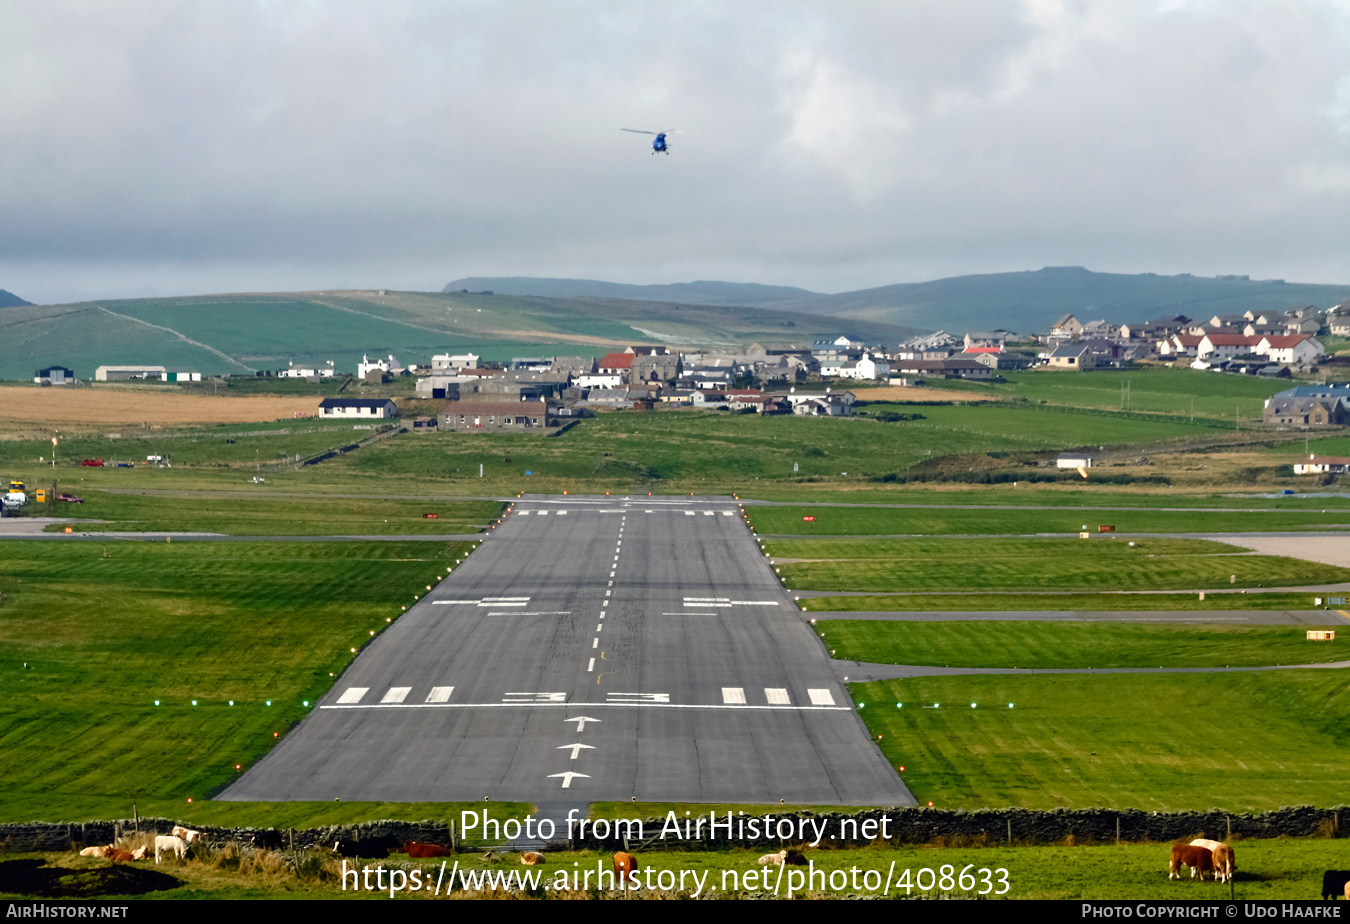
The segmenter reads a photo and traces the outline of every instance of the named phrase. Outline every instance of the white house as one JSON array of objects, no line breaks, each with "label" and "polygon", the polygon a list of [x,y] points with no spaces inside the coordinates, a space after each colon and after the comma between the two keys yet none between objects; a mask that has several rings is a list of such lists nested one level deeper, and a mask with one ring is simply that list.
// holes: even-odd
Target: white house
[{"label": "white house", "polygon": [[1317,339],[1305,334],[1269,336],[1262,338],[1255,351],[1267,355],[1272,362],[1294,365],[1306,365],[1316,362],[1324,353],[1324,348]]},{"label": "white house", "polygon": [[390,399],[373,399],[327,398],[320,403],[320,416],[325,419],[341,419],[345,418],[366,419],[384,419],[398,417],[396,404]]}]

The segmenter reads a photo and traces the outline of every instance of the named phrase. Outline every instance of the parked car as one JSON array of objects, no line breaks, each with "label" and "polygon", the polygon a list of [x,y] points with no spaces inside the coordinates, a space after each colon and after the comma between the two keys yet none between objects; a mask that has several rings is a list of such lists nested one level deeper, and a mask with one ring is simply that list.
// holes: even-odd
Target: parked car
[{"label": "parked car", "polygon": [[88,467],[104,467],[104,461],[100,459],[85,459],[81,464]]},{"label": "parked car", "polygon": [[58,500],[64,502],[77,503],[81,504],[85,501],[81,498],[69,493],[62,493],[58,495]]}]

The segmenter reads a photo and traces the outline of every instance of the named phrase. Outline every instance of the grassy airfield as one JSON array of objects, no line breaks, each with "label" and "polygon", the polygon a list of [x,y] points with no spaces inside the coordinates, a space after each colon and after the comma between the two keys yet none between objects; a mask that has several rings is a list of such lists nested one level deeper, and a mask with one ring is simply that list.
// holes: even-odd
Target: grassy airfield
[{"label": "grassy airfield", "polygon": [[[375,535],[436,536],[473,533],[518,492],[729,493],[795,504],[746,508],[772,556],[802,560],[779,566],[792,589],[877,594],[804,599],[810,609],[1080,609],[1297,608],[1312,594],[1254,594],[1202,605],[1192,592],[1350,582],[1350,571],[1178,537],[1142,537],[1129,549],[1125,534],[1334,529],[1350,526],[1346,496],[1280,497],[1278,490],[1339,491],[1285,472],[1304,440],[1220,423],[1226,396],[1207,391],[1230,379],[1151,370],[1130,374],[1132,401],[1155,392],[1163,409],[1111,410],[1108,399],[1124,379],[1112,373],[1012,381],[998,404],[892,405],[922,420],[814,420],[676,412],[602,414],[560,437],[401,433],[314,466],[296,468],[293,460],[351,444],[371,433],[309,420],[62,427],[61,462],[50,467],[50,431],[30,420],[0,420],[0,471],[86,498],[49,511],[78,530],[215,532],[237,536]],[[34,666],[0,673],[0,787],[6,820],[121,817],[131,806],[193,822],[303,824],[317,818],[436,817],[454,813],[431,806],[224,806],[203,800],[294,722],[363,641],[464,548],[456,543],[412,540],[380,543],[110,543],[6,542],[0,576],[0,663]],[[1341,671],[1229,675],[928,678],[855,687],[866,719],[918,798],[948,807],[1005,805],[1271,808],[1291,802],[1343,802],[1348,733]],[[1138,626],[993,625],[949,634],[883,622],[855,628],[833,621],[821,629],[854,660],[949,664],[1100,666],[1150,663],[1161,653],[1193,665],[1295,661],[1302,646],[1273,631],[1200,627],[1178,635]],[[941,478],[1055,472],[1032,463],[1080,446],[1106,446],[1089,480],[1070,473],[1050,483],[969,484]],[[78,459],[140,460],[151,453],[170,456],[173,468],[84,468]],[[1014,710],[911,710],[909,702],[1018,702]],[[1120,540],[1069,540],[1084,525],[1115,524]],[[1276,385],[1239,380],[1252,403]],[[1197,785],[1214,765],[1227,768],[1221,787]],[[916,472],[933,479],[922,485],[898,480]],[[1189,389],[1197,390],[1196,420],[1189,418]]]}]

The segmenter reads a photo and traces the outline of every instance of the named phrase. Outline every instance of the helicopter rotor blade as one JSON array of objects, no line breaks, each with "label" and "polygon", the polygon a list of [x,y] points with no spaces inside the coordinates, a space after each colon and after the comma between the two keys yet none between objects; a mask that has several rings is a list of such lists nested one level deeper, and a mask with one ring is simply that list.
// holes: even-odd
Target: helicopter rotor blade
[{"label": "helicopter rotor blade", "polygon": [[646,134],[653,135],[660,134],[657,132],[648,131],[642,130],[637,130],[622,128],[621,131]]}]

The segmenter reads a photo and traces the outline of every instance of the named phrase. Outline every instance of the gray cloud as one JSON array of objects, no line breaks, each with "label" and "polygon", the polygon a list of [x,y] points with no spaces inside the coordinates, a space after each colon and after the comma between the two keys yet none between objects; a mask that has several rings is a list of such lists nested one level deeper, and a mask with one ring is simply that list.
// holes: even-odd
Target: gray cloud
[{"label": "gray cloud", "polygon": [[[0,2],[0,285],[33,300],[358,285],[432,289],[461,274],[587,275],[641,283],[718,277],[838,290],[957,274],[1075,263],[1118,272],[1241,272],[1309,281],[1345,281],[1350,209],[1350,6],[1343,2],[1265,3],[1011,2],[891,3],[351,3],[125,2],[116,5]],[[645,139],[618,128],[677,129],[670,157],[648,155]]]}]

